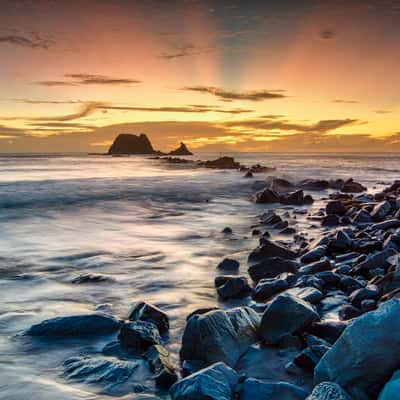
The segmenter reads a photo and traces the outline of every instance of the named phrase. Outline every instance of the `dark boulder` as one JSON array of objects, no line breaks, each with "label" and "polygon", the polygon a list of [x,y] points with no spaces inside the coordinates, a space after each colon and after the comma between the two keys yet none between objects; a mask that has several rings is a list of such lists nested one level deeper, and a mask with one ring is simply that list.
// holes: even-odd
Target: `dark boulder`
[{"label": "dark boulder", "polygon": [[263,238],[260,246],[253,250],[249,255],[248,259],[249,263],[256,263],[264,260],[267,258],[275,257],[279,257],[285,259],[293,259],[296,257],[296,253],[284,246],[270,240]]},{"label": "dark boulder", "polygon": [[25,331],[25,334],[31,336],[63,337],[84,336],[105,335],[110,334],[118,330],[122,323],[112,315],[100,314],[91,314],[70,316],[58,317],[46,320],[34,325]]},{"label": "dark boulder", "polygon": [[237,271],[239,269],[240,265],[240,264],[237,260],[228,258],[226,258],[222,260],[217,266],[218,269],[233,271]]},{"label": "dark boulder", "polygon": [[241,167],[240,163],[235,161],[234,158],[225,156],[217,159],[203,162],[200,164],[207,168],[216,169],[238,169]]},{"label": "dark boulder", "polygon": [[324,245],[320,245],[310,250],[306,253],[300,259],[302,263],[311,263],[317,261],[318,261],[323,257],[325,256],[327,248],[328,247]]},{"label": "dark boulder", "polygon": [[138,302],[133,305],[128,318],[131,321],[137,321],[137,320],[149,322],[154,323],[157,327],[161,335],[165,333],[169,330],[169,320],[168,315],[161,310],[157,307],[147,303],[143,302]]},{"label": "dark boulder", "polygon": [[119,134],[114,141],[109,150],[108,154],[112,155],[131,154],[154,154],[156,153],[152,146],[150,141],[145,134],[136,135],[130,134]]},{"label": "dark boulder", "polygon": [[344,330],[347,326],[347,323],[341,321],[329,320],[324,320],[320,322],[314,322],[307,330],[307,332],[312,334],[323,339],[332,344],[336,342],[336,341],[341,335]]},{"label": "dark boulder", "polygon": [[344,193],[359,193],[363,192],[367,190],[367,188],[360,184],[361,183],[356,182],[352,179],[348,179],[350,180],[345,181],[342,187],[341,186],[341,191]]},{"label": "dark boulder", "polygon": [[322,345],[313,345],[306,348],[295,357],[293,361],[295,365],[307,371],[312,372],[322,357],[330,348],[330,346]]},{"label": "dark boulder", "polygon": [[354,307],[360,308],[361,306],[361,302],[364,300],[375,300],[375,301],[379,299],[380,295],[379,289],[374,285],[368,285],[368,286],[364,288],[358,289],[351,293],[349,297],[349,300]]},{"label": "dark boulder", "polygon": [[323,293],[319,290],[313,287],[296,287],[289,289],[285,292],[291,295],[295,296],[303,300],[312,304],[316,304],[320,302],[323,298]]},{"label": "dark boulder", "polygon": [[267,204],[278,203],[279,203],[280,199],[279,195],[274,191],[268,188],[265,189],[257,192],[253,195],[253,199],[255,203]]},{"label": "dark boulder", "polygon": [[150,322],[139,321],[135,321],[130,323],[124,324],[121,329],[118,337],[120,342],[122,346],[135,353],[141,354],[153,345],[161,344],[161,338],[158,329],[156,325]]},{"label": "dark boulder", "polygon": [[391,203],[386,200],[376,204],[371,213],[371,217],[375,220],[381,221],[383,219],[388,215],[391,210]]},{"label": "dark boulder", "polygon": [[338,200],[331,200],[333,201],[329,201],[326,206],[326,213],[329,215],[333,214],[338,215],[343,215],[346,213],[346,209],[347,210],[342,201]]},{"label": "dark boulder", "polygon": [[169,155],[176,156],[186,156],[193,155],[193,153],[189,151],[189,150],[186,145],[182,142],[181,142],[179,147],[176,149],[170,152]]},{"label": "dark boulder", "polygon": [[223,300],[242,298],[247,296],[250,294],[251,290],[246,277],[240,276],[217,276],[215,279],[215,286],[217,290],[218,296]]},{"label": "dark boulder", "polygon": [[298,263],[292,260],[279,257],[269,257],[256,264],[252,265],[248,268],[248,272],[252,280],[257,283],[261,279],[273,278],[282,273],[296,273],[298,269]]},{"label": "dark boulder", "polygon": [[325,180],[320,180],[309,179],[302,181],[299,186],[304,190],[317,191],[325,190],[329,188],[329,182]]},{"label": "dark boulder", "polygon": [[265,279],[261,279],[258,283],[254,289],[253,294],[253,298],[257,301],[265,301],[269,299],[275,295],[285,290],[289,287],[288,278],[286,273],[282,273],[284,274],[279,275],[274,278]]},{"label": "dark boulder", "polygon": [[355,307],[351,305],[346,304],[341,307],[338,314],[340,319],[340,320],[344,321],[352,319],[357,317],[361,315],[362,313],[360,309]]}]

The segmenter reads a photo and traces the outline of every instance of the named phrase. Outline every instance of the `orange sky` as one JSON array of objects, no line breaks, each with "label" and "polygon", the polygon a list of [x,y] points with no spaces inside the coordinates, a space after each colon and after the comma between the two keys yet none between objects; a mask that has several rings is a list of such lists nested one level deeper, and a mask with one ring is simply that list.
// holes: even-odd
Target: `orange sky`
[{"label": "orange sky", "polygon": [[168,150],[184,139],[192,149],[208,151],[400,151],[399,103],[400,27],[400,1],[386,0],[332,0],[228,1],[178,0],[171,1],[85,0],[55,1],[3,0],[0,16],[0,105],[0,152],[62,152],[66,151],[103,152],[119,132],[147,133],[158,149]]}]

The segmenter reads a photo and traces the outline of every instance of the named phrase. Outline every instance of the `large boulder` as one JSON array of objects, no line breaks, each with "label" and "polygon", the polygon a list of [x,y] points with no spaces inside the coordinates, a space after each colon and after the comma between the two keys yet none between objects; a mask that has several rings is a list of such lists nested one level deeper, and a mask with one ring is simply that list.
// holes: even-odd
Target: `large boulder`
[{"label": "large boulder", "polygon": [[253,298],[258,301],[264,301],[269,299],[275,295],[289,288],[288,273],[284,273],[274,278],[264,279],[260,280],[254,289]]},{"label": "large boulder", "polygon": [[269,257],[258,263],[250,266],[248,269],[248,272],[251,278],[255,283],[262,279],[273,278],[282,273],[296,273],[298,269],[299,264],[295,261],[287,259],[280,257]]},{"label": "large boulder", "polygon": [[317,385],[313,390],[310,396],[305,400],[352,400],[348,394],[337,384],[333,382],[324,382]]},{"label": "large boulder", "polygon": [[165,313],[157,307],[153,305],[143,302],[138,302],[133,305],[128,318],[131,321],[137,321],[137,320],[154,323],[157,327],[161,335],[169,330],[169,319],[166,313]]},{"label": "large boulder", "polygon": [[182,142],[181,142],[179,147],[176,149],[170,152],[169,151],[169,155],[174,156],[184,156],[193,155],[193,153],[189,151],[189,150],[186,145]]},{"label": "large boulder", "polygon": [[233,367],[236,363],[242,354],[244,354],[250,345],[256,342],[258,338],[257,332],[259,327],[260,319],[259,315],[249,307],[233,308],[227,311],[219,310],[208,312],[204,314],[195,314],[188,320],[183,334],[182,343],[180,354],[181,360],[185,360],[197,367],[202,367],[207,366],[219,361],[223,361],[228,365]]},{"label": "large boulder", "polygon": [[171,400],[232,400],[233,392],[239,378],[237,373],[232,369],[222,362],[218,362],[187,377],[175,383],[170,389]]},{"label": "large boulder", "polygon": [[257,192],[253,195],[253,199],[255,203],[267,204],[278,203],[280,202],[279,194],[272,190],[268,188],[262,190]]},{"label": "large boulder", "polygon": [[314,321],[319,320],[319,316],[311,304],[308,303],[295,296],[287,294],[282,294],[273,299],[266,309],[263,314],[259,331],[260,336],[267,342],[271,344],[278,344],[285,336],[301,332],[303,330]]},{"label": "large boulder", "polygon": [[100,335],[105,335],[110,334],[118,330],[121,326],[121,322],[113,316],[99,313],[94,314],[78,315],[71,316],[57,317],[45,320],[31,327],[24,332],[26,335],[33,336],[60,337],[87,336]]},{"label": "large boulder", "polygon": [[304,400],[308,394],[305,390],[295,385],[285,382],[267,382],[257,379],[249,378],[244,382],[239,394],[241,400],[252,400],[256,399],[269,400]]},{"label": "large boulder", "polygon": [[314,377],[315,383],[326,381],[334,381],[344,388],[356,400],[369,400],[376,399],[380,390],[390,377],[392,373],[400,367],[400,360],[398,356],[400,349],[400,300],[394,299],[382,304],[376,311],[369,312],[354,320],[345,330],[333,346],[324,356],[318,364],[315,370]]},{"label": "large boulder", "polygon": [[139,321],[135,321],[123,325],[121,329],[118,337],[121,344],[127,349],[136,353],[141,354],[153,345],[157,345],[161,343],[161,338],[158,329],[156,325],[150,322]]},{"label": "large boulder", "polygon": [[218,295],[222,300],[235,299],[245,297],[250,294],[251,290],[246,277],[242,276],[217,276],[215,279],[215,284],[217,291]]},{"label": "large boulder", "polygon": [[249,263],[255,263],[260,262],[268,258],[275,257],[279,257],[285,259],[293,259],[296,257],[296,253],[284,246],[270,240],[263,238],[260,244],[260,246],[253,250],[249,255],[248,259]]},{"label": "large boulder", "polygon": [[108,154],[112,155],[131,154],[152,154],[156,153],[152,146],[151,142],[145,134],[136,135],[123,133],[118,135],[109,149]]},{"label": "large boulder", "polygon": [[382,390],[379,395],[378,400],[400,400],[400,370],[396,370],[398,371],[395,371],[390,380],[387,382]]}]

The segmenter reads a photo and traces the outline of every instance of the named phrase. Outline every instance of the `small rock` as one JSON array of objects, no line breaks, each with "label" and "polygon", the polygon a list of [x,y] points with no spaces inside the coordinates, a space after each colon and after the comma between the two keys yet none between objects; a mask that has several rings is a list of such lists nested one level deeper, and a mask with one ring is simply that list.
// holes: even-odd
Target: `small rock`
[{"label": "small rock", "polygon": [[215,285],[217,289],[218,296],[223,300],[240,298],[248,296],[251,290],[246,277],[240,276],[217,276],[215,279]]},{"label": "small rock", "polygon": [[133,322],[129,323],[123,325],[118,336],[119,340],[124,347],[138,354],[140,354],[147,350],[150,346],[154,345],[161,344],[161,338],[158,329],[156,325],[150,322],[138,321]]},{"label": "small rock", "polygon": [[352,319],[357,317],[361,315],[362,314],[361,310],[351,305],[343,305],[339,311],[339,316],[340,320],[344,321]]},{"label": "small rock", "polygon": [[133,305],[128,318],[131,321],[142,321],[154,323],[157,327],[161,335],[165,333],[169,330],[169,319],[166,313],[165,313],[157,307],[144,302],[138,302]]},{"label": "small rock", "polygon": [[240,263],[236,260],[228,258],[225,258],[224,260],[220,262],[217,266],[218,269],[228,270],[232,270],[235,271],[239,269],[240,265]]}]

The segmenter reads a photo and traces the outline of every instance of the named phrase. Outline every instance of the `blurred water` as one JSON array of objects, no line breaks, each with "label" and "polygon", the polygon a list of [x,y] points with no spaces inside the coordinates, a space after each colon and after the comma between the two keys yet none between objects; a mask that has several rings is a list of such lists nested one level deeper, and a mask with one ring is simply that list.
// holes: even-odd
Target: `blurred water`
[{"label": "blurred water", "polygon": [[[32,324],[53,316],[90,312],[100,309],[124,318],[134,300],[143,300],[158,304],[171,315],[171,332],[168,345],[174,361],[178,362],[179,341],[186,315],[198,307],[218,304],[213,287],[215,267],[221,258],[230,255],[242,261],[242,269],[245,274],[247,251],[257,245],[257,239],[251,237],[251,226],[265,207],[249,202],[253,180],[244,179],[237,171],[216,171],[182,165],[170,165],[148,157],[111,157],[76,155],[36,155],[24,156],[0,156],[0,289],[0,399],[99,399],[104,397],[91,388],[68,384],[62,377],[62,362],[70,356],[97,353],[111,338],[106,338],[93,342],[75,342],[64,345],[25,341],[16,335]],[[277,168],[275,175],[291,179],[352,177],[372,188],[397,179],[400,157],[396,155],[234,154],[235,158],[246,164],[260,163]],[[87,272],[104,275],[110,279],[102,283],[74,284],[72,279]],[[234,235],[226,237],[220,233],[225,226],[233,227]],[[125,398],[153,398],[151,393],[129,395]],[[213,159],[219,154],[201,154],[192,158]],[[259,174],[256,179],[262,179],[271,174]]]}]

